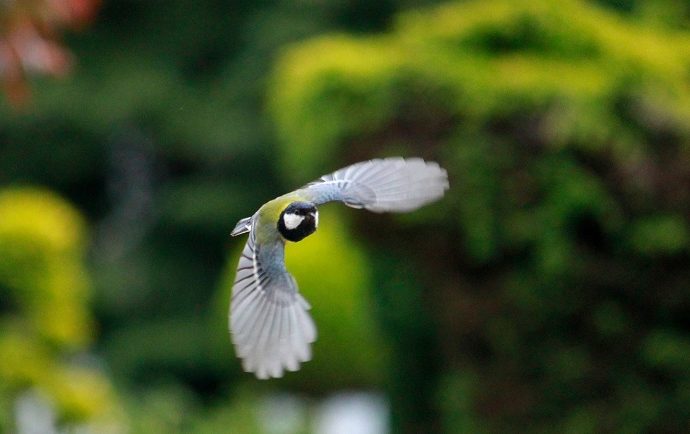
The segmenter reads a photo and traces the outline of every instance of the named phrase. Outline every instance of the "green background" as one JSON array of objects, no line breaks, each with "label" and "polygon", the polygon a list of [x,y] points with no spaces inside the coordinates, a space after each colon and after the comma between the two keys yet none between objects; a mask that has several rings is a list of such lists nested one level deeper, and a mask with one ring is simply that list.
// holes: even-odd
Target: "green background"
[{"label": "green background", "polygon": [[[85,30],[64,36],[78,63],[66,79],[31,79],[33,98],[24,110],[0,102],[0,432],[12,432],[12,403],[30,389],[49,399],[63,427],[87,425],[96,432],[258,433],[263,429],[256,411],[263,397],[285,390],[315,402],[339,390],[382,390],[390,403],[392,433],[682,433],[690,430],[690,3],[684,1],[485,0],[448,3],[397,1],[105,1],[95,21]],[[242,372],[227,335],[227,306],[234,268],[244,240],[228,237],[236,222],[270,199],[348,163],[389,155],[418,156],[437,161],[449,171],[450,189],[443,201],[406,216],[377,215],[333,205],[323,208],[319,233],[287,249],[288,265],[311,304],[319,332],[312,361],[280,380],[261,382]]]}]

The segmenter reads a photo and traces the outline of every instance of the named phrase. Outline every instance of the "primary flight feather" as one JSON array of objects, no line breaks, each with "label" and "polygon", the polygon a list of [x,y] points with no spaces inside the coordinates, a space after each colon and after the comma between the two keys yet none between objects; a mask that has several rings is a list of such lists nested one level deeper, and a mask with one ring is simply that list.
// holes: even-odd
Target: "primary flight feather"
[{"label": "primary flight feather", "polygon": [[267,202],[254,215],[240,220],[232,232],[233,236],[249,232],[249,236],[240,258],[233,287],[230,311],[230,329],[237,356],[241,358],[244,370],[262,379],[282,376],[285,370],[297,371],[301,363],[311,359],[311,345],[316,339],[316,327],[308,312],[310,305],[300,294],[295,280],[285,267],[284,246],[286,241],[296,242],[315,232],[319,223],[317,206],[332,201],[340,201],[351,207],[362,208],[375,212],[409,212],[441,198],[449,186],[446,171],[434,162],[427,162],[419,158],[385,158],[357,163],[327,175],[299,189]]}]

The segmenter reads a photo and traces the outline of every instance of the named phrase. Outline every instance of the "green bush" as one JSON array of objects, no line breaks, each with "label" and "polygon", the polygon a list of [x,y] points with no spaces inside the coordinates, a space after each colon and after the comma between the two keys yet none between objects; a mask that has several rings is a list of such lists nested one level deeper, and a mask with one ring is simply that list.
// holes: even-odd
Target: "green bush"
[{"label": "green bush", "polygon": [[489,1],[454,2],[434,9],[402,14],[389,34],[373,37],[324,36],[292,47],[276,65],[268,100],[282,141],[281,160],[286,176],[316,175],[354,160],[390,154],[418,155],[439,160],[449,170],[451,189],[442,204],[397,221],[402,225],[392,230],[388,221],[358,216],[357,235],[378,245],[376,259],[397,251],[402,257],[375,260],[374,289],[377,316],[392,347],[390,390],[394,397],[394,432],[419,432],[422,425],[436,431],[541,432],[681,432],[687,430],[689,373],[681,365],[687,350],[690,274],[690,196],[688,188],[690,173],[690,33],[647,26],[582,1]]},{"label": "green bush", "polygon": [[92,337],[93,325],[88,309],[89,283],[83,260],[84,254],[85,232],[83,219],[69,204],[49,191],[35,188],[4,188],[0,193],[0,358],[0,401],[3,405],[0,429],[11,432],[11,406],[16,397],[29,390],[36,390],[53,404],[59,421],[71,424],[92,424],[96,427],[120,423],[117,404],[110,382],[100,371],[69,361],[85,350]]}]

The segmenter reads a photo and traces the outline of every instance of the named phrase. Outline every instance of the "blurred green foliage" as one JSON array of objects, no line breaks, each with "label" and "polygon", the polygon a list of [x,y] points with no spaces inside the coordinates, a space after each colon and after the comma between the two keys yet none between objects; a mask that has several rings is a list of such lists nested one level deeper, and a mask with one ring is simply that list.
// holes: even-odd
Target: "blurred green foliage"
[{"label": "blurred green foliage", "polygon": [[[73,74],[61,81],[34,79],[32,105],[21,112],[0,104],[0,183],[46,185],[77,206],[84,218],[51,193],[28,189],[3,189],[0,225],[0,359],[0,407],[4,432],[18,392],[33,387],[52,397],[64,421],[86,421],[103,406],[119,411],[107,379],[82,358],[91,342],[121,392],[131,432],[261,432],[261,397],[279,388],[320,396],[344,387],[384,387],[393,406],[393,432],[688,432],[690,416],[689,330],[690,306],[690,86],[690,8],[685,0],[462,1],[420,10],[439,1],[264,1],[260,2],[111,0],[88,30],[65,39],[78,62]],[[418,155],[438,161],[451,172],[451,190],[441,203],[404,216],[375,215],[348,209],[324,210],[320,232],[288,250],[288,265],[312,305],[319,332],[312,362],[282,380],[263,384],[241,371],[227,332],[228,288],[243,239],[229,240],[234,223],[273,197],[351,162],[382,155]],[[94,228],[88,244],[84,238],[84,219]],[[91,280],[84,276],[84,254],[87,248]]]},{"label": "blurred green foliage", "polygon": [[[406,219],[406,229],[382,231],[382,224],[367,216],[359,217],[359,231],[378,245],[374,282],[379,321],[394,346],[390,389],[395,407],[395,432],[419,432],[422,426],[449,432],[686,432],[690,415],[687,343],[690,275],[690,189],[690,34],[626,20],[584,1],[492,1],[447,4],[436,9],[401,14],[392,32],[382,36],[324,36],[291,48],[278,61],[268,97],[283,145],[281,155],[286,176],[317,175],[325,169],[369,157],[390,154],[419,155],[440,160],[449,170],[452,187],[439,212],[431,210]],[[402,251],[407,254],[396,266],[388,251]]]},{"label": "blurred green foliage", "polygon": [[222,432],[228,432],[240,434],[259,434],[264,432],[260,421],[259,402],[257,395],[245,390],[235,391],[233,399],[225,398],[223,404],[215,407],[205,408],[193,391],[184,388],[176,384],[159,384],[133,399],[129,411],[132,417],[132,422],[130,429],[132,434],[164,433],[177,434],[187,433],[204,434],[212,434]]},{"label": "blurred green foliage", "polygon": [[89,256],[96,291],[93,304],[99,325],[98,348],[121,383],[130,388],[175,378],[198,393],[212,396],[221,385],[242,375],[231,350],[225,322],[215,333],[212,302],[229,248],[242,241],[230,241],[229,233],[237,219],[252,212],[263,202],[289,187],[277,174],[272,123],[264,111],[264,86],[274,58],[281,46],[334,28],[362,32],[380,29],[399,5],[394,2],[282,2],[169,1],[164,4],[126,0],[104,2],[99,18],[84,32],[69,36],[66,42],[78,61],[73,74],[61,81],[34,80],[31,107],[21,112],[0,104],[0,182],[21,182],[50,186],[76,203],[95,227]]},{"label": "blurred green foliage", "polygon": [[[77,60],[72,74],[61,80],[31,79],[31,105],[20,111],[0,102],[0,183],[46,184],[75,203],[94,227],[88,257],[95,290],[91,305],[97,324],[95,353],[104,360],[123,395],[135,431],[147,432],[145,412],[134,411],[168,395],[157,392],[162,382],[194,401],[178,425],[183,432],[193,431],[193,420],[206,414],[202,409],[217,399],[221,408],[236,394],[224,392],[228,386],[254,379],[241,372],[240,363],[234,358],[227,329],[227,293],[217,290],[229,250],[243,243],[228,236],[237,219],[252,212],[265,201],[289,187],[278,175],[272,124],[264,109],[265,84],[274,58],[284,45],[335,28],[350,32],[369,32],[386,27],[389,17],[406,2],[382,1],[286,2],[282,1],[244,2],[170,0],[164,3],[117,0],[103,2],[98,18],[82,33],[67,35],[64,42]],[[368,289],[368,271],[356,246],[346,243],[344,256],[351,259],[353,284],[335,304],[353,315],[353,329],[344,331],[334,323],[344,312],[323,320],[331,338],[324,336],[322,354],[347,374],[340,376],[324,366],[308,386],[300,386],[298,379],[284,385],[320,393],[330,390],[327,381],[335,380],[332,386],[359,386],[378,383],[384,355],[371,353],[377,336],[366,328],[372,320],[364,310],[368,299],[357,297]],[[338,356],[333,347],[350,338],[352,347],[366,350]],[[362,372],[351,371],[348,361],[362,366]],[[143,404],[136,397],[150,394],[155,397]],[[332,236],[343,238],[343,228]],[[162,422],[152,415],[152,426]]]},{"label": "blurred green foliage", "polygon": [[84,223],[80,214],[61,198],[46,190],[15,187],[0,189],[0,319],[0,394],[3,398],[0,410],[0,432],[13,432],[11,397],[16,397],[30,389],[35,389],[46,396],[54,406],[59,420],[69,424],[100,423],[115,423],[118,415],[117,401],[108,378],[92,367],[69,361],[85,349],[92,337],[92,321],[88,308],[89,283],[84,266]]}]

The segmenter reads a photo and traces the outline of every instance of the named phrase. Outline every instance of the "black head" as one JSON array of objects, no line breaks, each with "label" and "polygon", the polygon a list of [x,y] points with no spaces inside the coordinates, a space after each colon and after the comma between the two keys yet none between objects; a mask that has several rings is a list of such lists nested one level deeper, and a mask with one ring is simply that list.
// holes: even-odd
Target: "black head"
[{"label": "black head", "polygon": [[307,202],[294,202],[289,205],[286,208],[280,215],[278,223],[278,230],[285,239],[295,242],[299,241],[315,232],[318,225],[318,210],[314,204]]}]

